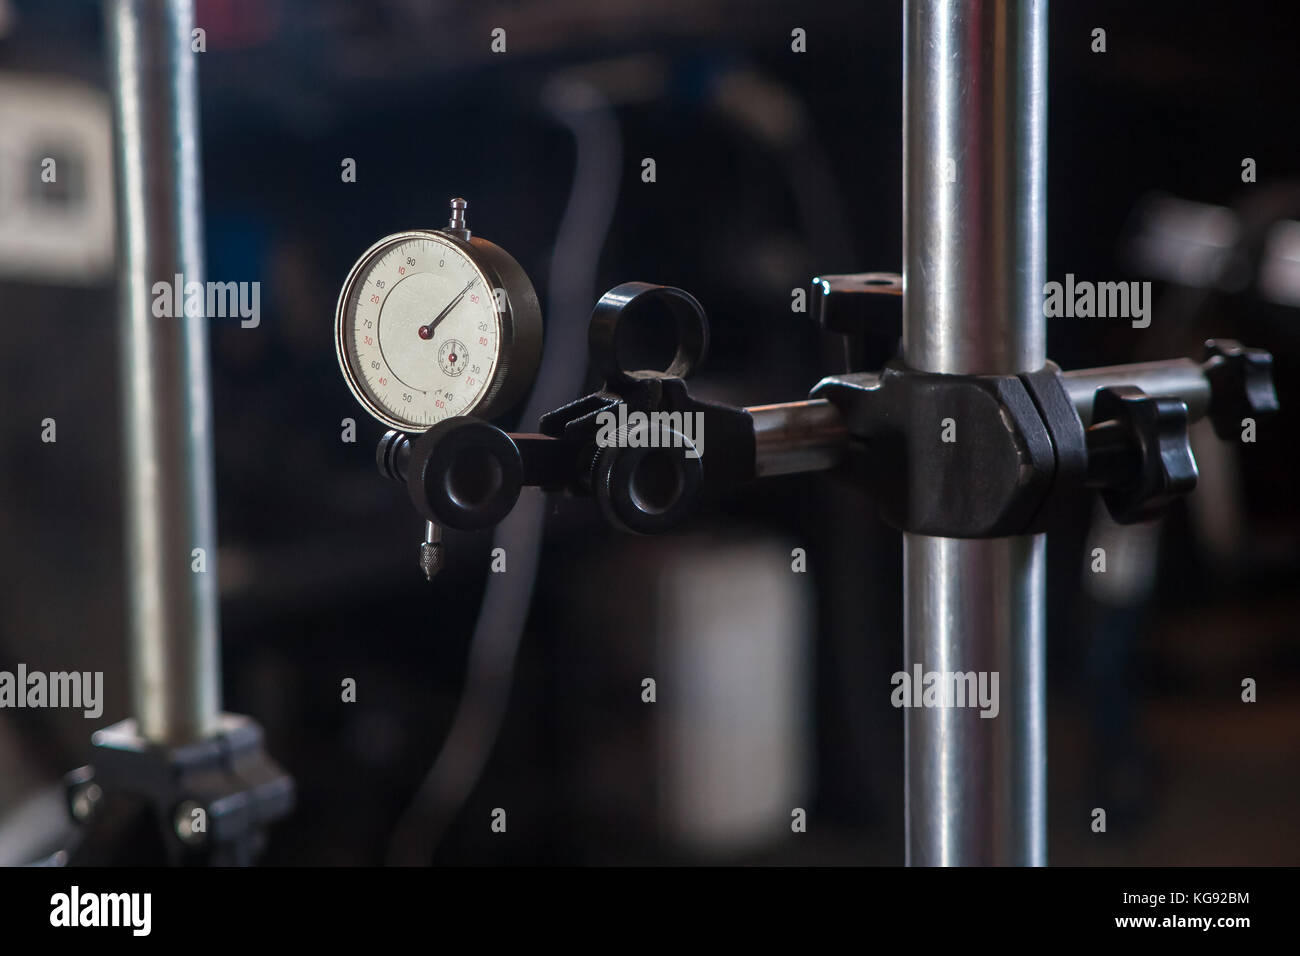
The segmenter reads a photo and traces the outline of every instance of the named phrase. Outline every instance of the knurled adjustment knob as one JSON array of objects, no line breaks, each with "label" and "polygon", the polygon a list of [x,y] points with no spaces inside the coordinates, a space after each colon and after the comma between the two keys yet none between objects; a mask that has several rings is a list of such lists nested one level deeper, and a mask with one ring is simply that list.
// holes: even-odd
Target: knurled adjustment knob
[{"label": "knurled adjustment knob", "polygon": [[[442,420],[410,443],[409,458],[405,466],[408,493],[416,509],[426,520],[440,527],[469,531],[487,528],[501,521],[514,507],[523,485],[523,464],[517,445],[507,433],[487,422],[466,415]],[[439,556],[423,548],[422,563]]]},{"label": "knurled adjustment knob", "polygon": [[1243,419],[1276,412],[1279,405],[1273,381],[1273,357],[1264,349],[1245,347],[1233,339],[1210,339],[1205,344],[1205,357],[1202,368],[1210,385],[1211,393],[1208,415],[1219,438],[1230,439],[1239,436]]},{"label": "knurled adjustment knob", "polygon": [[1111,516],[1119,524],[1132,524],[1157,517],[1177,498],[1195,489],[1198,472],[1189,442],[1187,405],[1178,398],[1149,396],[1136,386],[1099,388],[1094,399],[1093,423],[1087,430],[1088,465],[1087,485],[1099,490]]}]

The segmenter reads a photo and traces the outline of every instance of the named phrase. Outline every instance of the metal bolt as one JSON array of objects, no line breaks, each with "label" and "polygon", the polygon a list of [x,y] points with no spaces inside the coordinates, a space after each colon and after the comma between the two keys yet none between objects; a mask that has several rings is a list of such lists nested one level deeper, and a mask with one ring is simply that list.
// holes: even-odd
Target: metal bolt
[{"label": "metal bolt", "polygon": [[92,782],[77,789],[71,798],[70,807],[73,817],[80,822],[85,822],[91,815],[96,805],[102,798],[103,794],[102,790],[98,784]]}]

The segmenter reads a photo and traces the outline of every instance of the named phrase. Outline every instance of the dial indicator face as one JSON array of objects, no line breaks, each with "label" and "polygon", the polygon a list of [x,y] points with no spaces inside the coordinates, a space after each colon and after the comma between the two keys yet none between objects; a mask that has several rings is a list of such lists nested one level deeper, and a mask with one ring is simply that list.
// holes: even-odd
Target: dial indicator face
[{"label": "dial indicator face", "polygon": [[398,430],[424,430],[448,417],[470,414],[484,400],[497,369],[503,323],[491,281],[481,267],[459,246],[439,232],[399,234],[380,241],[355,265],[344,288],[337,318],[338,352],[345,376],[358,401],[378,420]]}]

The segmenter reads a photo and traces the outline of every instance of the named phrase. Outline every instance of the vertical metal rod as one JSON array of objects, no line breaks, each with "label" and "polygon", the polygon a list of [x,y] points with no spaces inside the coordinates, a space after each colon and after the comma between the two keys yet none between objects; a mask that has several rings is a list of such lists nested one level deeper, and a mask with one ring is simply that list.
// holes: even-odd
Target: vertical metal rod
[{"label": "vertical metal rod", "polygon": [[[1041,292],[1045,278],[1046,0],[905,0],[904,22],[904,358],[912,368],[941,373],[1005,373],[1038,369],[1046,358]],[[985,671],[999,674],[999,714],[985,719],[977,708],[910,708],[905,712],[907,864],[912,865],[1045,865],[1045,537],[960,541],[905,534],[905,668],[909,671]]]},{"label": "vertical metal rod", "polygon": [[[114,106],[120,244],[119,320],[124,432],[129,648],[133,709],[140,734],[154,742],[176,744],[202,738],[215,728],[220,708],[215,510],[206,322],[202,314],[155,316],[156,300],[171,309],[185,301],[185,284],[204,280],[195,55],[191,52],[192,4],[187,0],[107,0],[104,5]],[[167,299],[158,300],[156,283],[165,283]]]}]

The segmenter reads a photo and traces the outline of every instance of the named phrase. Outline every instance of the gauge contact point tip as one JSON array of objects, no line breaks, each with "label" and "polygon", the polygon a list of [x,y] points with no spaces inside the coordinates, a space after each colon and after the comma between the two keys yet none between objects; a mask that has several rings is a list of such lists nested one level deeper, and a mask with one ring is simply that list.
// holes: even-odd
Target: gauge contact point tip
[{"label": "gauge contact point tip", "polygon": [[419,547],[419,566],[426,579],[431,582],[444,566],[445,556],[441,527],[433,522],[426,522],[424,539]]},{"label": "gauge contact point tip", "polygon": [[426,580],[431,583],[444,566],[444,552],[442,543],[422,543],[419,550],[419,562],[420,568]]}]

